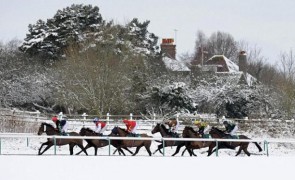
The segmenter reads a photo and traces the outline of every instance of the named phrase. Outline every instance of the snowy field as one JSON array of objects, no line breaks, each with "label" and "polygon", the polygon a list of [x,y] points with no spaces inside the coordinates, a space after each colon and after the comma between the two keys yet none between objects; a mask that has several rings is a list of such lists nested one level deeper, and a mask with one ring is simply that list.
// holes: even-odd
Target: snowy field
[{"label": "snowy field", "polygon": [[[293,179],[293,165],[295,162],[294,144],[274,143],[269,143],[269,156],[266,156],[266,151],[261,152],[251,143],[248,150],[253,153],[251,157],[247,157],[243,153],[238,157],[234,156],[237,150],[219,150],[219,154],[218,158],[214,153],[211,157],[206,157],[206,148],[194,151],[198,157],[189,157],[187,153],[182,158],[181,152],[175,157],[170,157],[176,148],[167,147],[165,150],[166,156],[164,157],[158,152],[151,157],[147,157],[147,153],[143,147],[137,156],[133,157],[126,151],[127,156],[124,157],[117,154],[109,156],[109,148],[105,147],[98,150],[98,156],[94,156],[93,148],[87,150],[89,156],[82,154],[78,156],[70,156],[68,146],[57,147],[55,156],[54,154],[54,148],[49,149],[43,156],[36,156],[41,143],[47,140],[42,136],[39,138],[1,138],[0,173],[1,180],[11,180],[26,179],[30,180],[39,179],[45,180],[58,179],[87,179],[91,178],[100,179],[159,179],[166,178],[173,179],[194,178],[198,179],[202,178],[211,179],[284,179]],[[153,141],[151,150],[153,153],[159,143]],[[75,146],[74,153],[78,152],[79,148]],[[111,147],[111,155],[115,149]],[[129,148],[134,152],[136,148]],[[261,144],[262,149],[264,144]]]}]

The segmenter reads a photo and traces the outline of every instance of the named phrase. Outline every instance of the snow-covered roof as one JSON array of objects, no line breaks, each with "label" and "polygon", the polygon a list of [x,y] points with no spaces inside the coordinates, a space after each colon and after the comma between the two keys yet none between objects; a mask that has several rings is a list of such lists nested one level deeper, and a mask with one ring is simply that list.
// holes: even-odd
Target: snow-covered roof
[{"label": "snow-covered roof", "polygon": [[214,59],[219,58],[224,60],[226,64],[226,65],[228,68],[229,72],[239,72],[239,68],[237,64],[234,63],[234,62],[227,58],[223,55],[216,55],[212,56],[209,60],[208,58],[207,63],[208,61],[212,61]]},{"label": "snow-covered roof", "polygon": [[[225,62],[226,67],[227,65],[228,72],[218,72],[216,73],[223,74],[232,74],[232,77],[234,77],[236,76],[235,80],[237,80],[237,78],[242,76],[243,74],[243,72],[239,71],[239,66],[235,63],[234,62],[227,58],[223,55],[215,55],[208,59],[207,62],[217,58],[223,59]],[[250,86],[254,85],[252,84],[258,81],[257,80],[257,79],[253,77],[253,76],[248,73],[246,73],[245,76],[246,83]]]},{"label": "snow-covered roof", "polygon": [[164,58],[162,59],[166,67],[167,68],[173,71],[190,71],[190,70],[185,64],[185,63],[176,59],[172,59],[168,57],[164,56],[166,57],[162,57]]}]

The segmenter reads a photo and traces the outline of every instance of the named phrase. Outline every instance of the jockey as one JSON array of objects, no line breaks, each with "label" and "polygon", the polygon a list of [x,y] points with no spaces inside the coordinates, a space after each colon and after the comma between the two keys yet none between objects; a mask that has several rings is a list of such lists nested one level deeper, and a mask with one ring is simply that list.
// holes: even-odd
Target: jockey
[{"label": "jockey", "polygon": [[197,120],[193,123],[198,127],[198,132],[202,137],[203,138],[208,138],[210,137],[209,132],[210,132],[210,128],[209,124],[205,123],[207,122],[202,122]]},{"label": "jockey", "polygon": [[229,123],[228,121],[224,121],[223,123],[225,127],[226,130],[224,131],[228,133],[233,137],[237,136],[236,133],[238,129],[238,126],[237,125],[233,123]]},{"label": "jockey", "polygon": [[134,120],[130,120],[124,119],[123,122],[126,126],[127,130],[130,134],[131,136],[135,137],[135,133],[137,129],[137,125],[138,126],[136,121]]},{"label": "jockey", "polygon": [[169,128],[169,130],[172,134],[173,137],[178,137],[178,134],[177,134],[179,126],[179,122],[178,119],[172,118],[174,119],[170,119],[166,124],[168,124]]},{"label": "jockey", "polygon": [[98,133],[99,136],[102,136],[104,131],[106,130],[107,126],[105,122],[100,121],[98,117],[95,117],[93,121],[95,124],[95,132]]},{"label": "jockey", "polygon": [[61,135],[66,135],[67,127],[68,125],[65,117],[63,116],[61,120],[58,119],[57,116],[53,116],[52,119],[53,123],[54,122],[56,126],[56,128]]}]

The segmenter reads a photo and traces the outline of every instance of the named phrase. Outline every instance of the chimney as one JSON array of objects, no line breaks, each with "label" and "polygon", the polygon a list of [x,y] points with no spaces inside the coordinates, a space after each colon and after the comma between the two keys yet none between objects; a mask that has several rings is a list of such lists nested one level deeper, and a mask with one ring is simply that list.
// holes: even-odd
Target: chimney
[{"label": "chimney", "polygon": [[174,43],[174,39],[172,38],[165,38],[161,40],[163,41],[162,42],[160,46],[161,46],[161,52],[166,56],[172,59],[176,59],[176,45],[172,43]]},{"label": "chimney", "polygon": [[245,75],[247,71],[247,62],[246,53],[245,51],[241,51],[239,54],[239,71],[242,71]]}]

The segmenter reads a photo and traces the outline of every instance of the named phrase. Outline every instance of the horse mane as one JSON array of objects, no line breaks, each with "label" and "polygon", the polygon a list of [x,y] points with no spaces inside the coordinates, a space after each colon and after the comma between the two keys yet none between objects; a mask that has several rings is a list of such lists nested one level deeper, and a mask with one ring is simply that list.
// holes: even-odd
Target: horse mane
[{"label": "horse mane", "polygon": [[82,130],[83,128],[87,131],[91,131],[89,132],[95,133],[95,131],[88,127],[83,127]]},{"label": "horse mane", "polygon": [[42,122],[41,126],[43,124],[49,126],[54,129],[54,126],[48,123],[44,122]]},{"label": "horse mane", "polygon": [[170,133],[166,127],[162,122],[160,125],[160,127],[162,127],[166,133],[167,134],[169,134]]},{"label": "horse mane", "polygon": [[193,128],[194,127],[189,126],[185,126],[185,128],[190,130],[195,131]]},{"label": "horse mane", "polygon": [[128,134],[129,132],[125,129],[117,126],[117,128],[121,129],[123,131]]},{"label": "horse mane", "polygon": [[192,131],[194,133],[200,134],[196,131],[195,131],[193,127],[189,126],[185,126],[184,130],[187,129],[185,130]]},{"label": "horse mane", "polygon": [[83,128],[87,131],[96,132],[91,129],[92,128],[86,127],[85,127]]},{"label": "horse mane", "polygon": [[213,126],[212,129],[216,131],[220,134],[226,134],[224,132],[216,127]]}]

